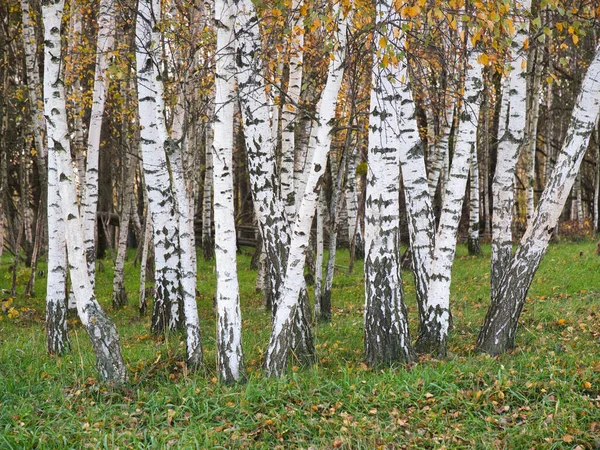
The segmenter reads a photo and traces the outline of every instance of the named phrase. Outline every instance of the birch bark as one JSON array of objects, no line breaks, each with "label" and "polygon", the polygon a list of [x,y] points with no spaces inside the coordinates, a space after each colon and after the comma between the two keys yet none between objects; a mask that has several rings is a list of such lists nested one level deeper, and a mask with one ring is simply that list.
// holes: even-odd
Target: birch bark
[{"label": "birch bark", "polygon": [[513,214],[514,192],[514,180],[516,172],[516,165],[519,152],[524,136],[526,105],[526,75],[527,58],[524,44],[528,35],[525,17],[531,6],[531,0],[523,0],[514,25],[519,29],[514,37],[512,45],[513,53],[513,60],[509,62],[510,72],[505,81],[504,86],[500,118],[499,145],[498,143],[496,170],[493,180],[492,191],[493,212],[492,217],[492,252],[490,277],[492,298],[497,296],[497,289],[506,269],[508,268],[512,252],[512,234],[511,230]]},{"label": "birch bark", "polygon": [[[300,308],[299,299],[300,292],[304,285],[303,271],[306,258],[306,251],[310,235],[310,230],[316,209],[318,198],[320,180],[325,170],[331,142],[332,123],[335,116],[335,109],[344,71],[342,64],[345,58],[347,18],[340,18],[338,22],[337,47],[329,64],[327,81],[317,108],[319,122],[309,144],[314,150],[310,153],[314,155],[310,164],[304,195],[299,205],[292,236],[282,293],[274,319],[270,342],[266,353],[265,366],[268,376],[281,376],[285,371],[292,339],[291,332],[296,310]],[[337,8],[334,4],[334,14],[338,14]]]},{"label": "birch bark", "polygon": [[178,211],[175,194],[172,189],[167,159],[164,146],[168,138],[164,117],[164,104],[161,79],[158,69],[157,49],[161,38],[157,33],[156,28],[160,12],[160,3],[156,0],[140,0],[138,4],[138,13],[136,27],[136,61],[138,85],[139,116],[140,120],[142,157],[147,192],[154,232],[155,264],[155,297],[152,316],[151,329],[153,333],[163,332],[166,328],[179,330],[183,325],[183,304],[179,274],[180,254],[180,245],[178,233]]},{"label": "birch bark", "polygon": [[423,321],[420,325],[417,351],[432,353],[438,357],[444,357],[446,353],[448,333],[450,324],[450,294],[451,270],[455,255],[458,230],[467,183],[471,156],[477,143],[477,127],[480,103],[480,93],[482,88],[481,75],[481,67],[477,62],[477,52],[468,45],[467,49],[468,55],[465,59],[465,76],[464,97],[461,107],[454,153],[444,197],[444,201],[436,236],[427,301],[425,305]]},{"label": "birch bark", "polygon": [[282,105],[281,122],[282,135],[281,146],[281,153],[282,157],[280,168],[281,196],[285,205],[286,215],[291,223],[294,219],[296,208],[294,181],[295,124],[298,113],[298,108],[302,86],[304,34],[302,18],[299,11],[304,0],[294,0],[292,4],[292,17],[291,21],[292,35],[290,46],[289,72],[287,94]]},{"label": "birch bark", "polygon": [[115,23],[113,5],[112,0],[101,0],[99,8],[97,45],[96,46],[96,60],[91,114],[88,134],[87,145],[85,183],[82,205],[83,212],[84,238],[87,266],[92,287],[95,283],[95,234],[98,197],[98,166],[100,146],[100,141],[104,110],[109,83],[106,71],[110,63],[110,54],[114,46]]},{"label": "birch bark", "polygon": [[470,255],[480,255],[482,254],[479,237],[480,233],[480,202],[479,179],[479,165],[477,147],[475,146],[472,150],[470,170],[469,214],[469,226],[468,251]]},{"label": "birch bark", "polygon": [[400,22],[400,17],[390,3],[380,0],[376,2],[377,25],[373,44],[379,49],[373,61],[368,154],[368,163],[365,217],[365,293],[364,326],[365,360],[369,365],[388,364],[395,362],[412,362],[416,358],[411,343],[401,275],[399,237],[399,218],[400,148],[412,148],[419,138],[413,112],[414,108],[409,87],[405,84],[408,79],[405,61],[399,62],[397,66],[384,68],[381,54],[388,49],[378,47],[382,36],[399,48],[404,47],[404,37],[400,31],[400,38],[395,37],[394,29]]},{"label": "birch bark", "polygon": [[524,305],[527,292],[544,254],[575,180],[582,161],[589,144],[590,137],[598,121],[600,114],[600,46],[598,46],[593,60],[589,66],[573,111],[569,128],[552,173],[549,178],[537,208],[532,222],[522,239],[503,276],[492,295],[491,304],[477,340],[477,348],[481,351],[494,355],[502,353],[514,347],[519,317]]},{"label": "birch bark", "polygon": [[60,231],[67,236],[66,241],[69,257],[70,272],[76,299],[78,315],[90,338],[96,357],[96,365],[102,380],[119,383],[126,381],[126,371],[120,347],[118,335],[113,322],[102,310],[96,300],[85,262],[83,232],[77,197],[71,158],[65,99],[64,84],[61,78],[61,24],[64,5],[64,0],[52,3],[43,3],[42,10],[44,25],[45,51],[44,68],[44,99],[48,141],[48,154],[53,163],[51,176],[57,181],[58,192],[52,189],[56,195],[52,200],[56,201],[54,208],[64,221],[64,228]]},{"label": "birch bark", "polygon": [[[262,75],[261,62],[259,58],[261,41],[258,31],[257,17],[251,2],[247,0],[236,2],[237,10],[235,27],[238,47],[236,60],[237,70],[238,91],[244,125],[249,172],[255,209],[269,266],[269,283],[276,299],[273,309],[273,316],[279,307],[282,292],[284,271],[288,260],[290,241],[289,223],[285,216],[284,207],[277,190],[278,182],[275,167],[275,155],[276,137],[272,135],[269,118],[266,92]],[[295,343],[304,348],[296,348],[295,355],[302,361],[312,361],[314,357],[314,346],[306,312],[306,308],[302,308],[294,323]]]},{"label": "birch bark", "polygon": [[236,259],[236,237],[233,196],[233,138],[235,69],[234,6],[227,0],[216,0],[215,5],[215,18],[217,26],[217,50],[215,82],[215,99],[216,115],[214,124],[213,163],[214,208],[215,230],[215,248],[217,279],[216,303],[217,309],[217,351],[218,371],[220,380],[226,383],[237,382],[245,377],[241,333],[242,329]]}]

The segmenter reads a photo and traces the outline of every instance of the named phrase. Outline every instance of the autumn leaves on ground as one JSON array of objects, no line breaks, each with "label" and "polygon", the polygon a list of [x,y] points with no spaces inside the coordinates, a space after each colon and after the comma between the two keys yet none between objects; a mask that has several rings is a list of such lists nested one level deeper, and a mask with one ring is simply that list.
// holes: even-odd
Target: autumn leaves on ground
[{"label": "autumn leaves on ground", "polygon": [[[245,249],[238,255],[245,351],[249,375],[247,383],[229,387],[216,383],[213,296],[215,279],[212,264],[201,261],[198,274],[199,299],[206,365],[206,373],[188,373],[185,368],[185,337],[177,334],[155,339],[148,334],[149,318],[140,319],[133,306],[119,312],[110,311],[112,263],[103,260],[105,271],[98,274],[98,297],[118,326],[131,382],[117,390],[98,383],[90,343],[74,315],[69,321],[72,353],[62,357],[48,357],[45,350],[44,317],[45,279],[39,279],[35,298],[3,296],[0,326],[0,448],[348,448],[538,448],[591,449],[600,447],[600,320],[598,308],[600,259],[593,241],[553,244],[534,281],[521,320],[516,350],[495,359],[472,351],[489,299],[489,257],[470,257],[460,246],[453,274],[453,329],[447,361],[424,358],[410,368],[370,369],[363,362],[362,310],[364,294],[360,264],[353,275],[347,275],[348,254],[342,250],[334,282],[332,323],[316,327],[318,362],[312,369],[293,366],[283,379],[265,379],[261,366],[269,334],[269,314],[262,309],[260,294],[254,293],[255,272],[249,269],[251,250]],[[405,273],[411,327],[416,323],[416,308],[411,274]],[[0,267],[0,284],[5,293],[11,282],[10,258],[3,258]],[[136,270],[127,262],[126,289],[137,293]],[[27,279],[26,268],[16,275]]]}]

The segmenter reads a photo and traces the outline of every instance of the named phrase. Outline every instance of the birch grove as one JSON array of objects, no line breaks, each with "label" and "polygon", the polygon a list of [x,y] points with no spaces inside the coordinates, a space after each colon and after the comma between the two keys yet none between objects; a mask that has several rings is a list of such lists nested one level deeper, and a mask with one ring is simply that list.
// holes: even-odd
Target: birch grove
[{"label": "birch grove", "polygon": [[[121,383],[127,379],[116,326],[100,306],[111,305],[117,323],[128,314],[129,272],[138,270],[140,322],[147,321],[157,345],[185,347],[184,372],[205,366],[200,320],[215,320],[215,336],[206,335],[206,353],[214,357],[218,382],[243,382],[256,364],[263,364],[266,376],[283,376],[292,368],[322,361],[322,330],[346,314],[345,285],[336,283],[341,268],[352,272],[355,258],[364,255],[363,361],[372,366],[416,362],[420,353],[443,359],[451,348],[453,324],[461,325],[462,315],[453,316],[453,263],[463,241],[474,261],[490,253],[490,304],[475,349],[495,355],[514,347],[526,294],[552,236],[589,238],[600,222],[600,146],[598,142],[599,71],[595,9],[586,4],[576,12],[559,2],[446,2],[377,0],[376,4],[330,1],[317,5],[307,0],[259,4],[250,0],[216,0],[215,5],[141,0],[133,7],[105,0],[42,3],[42,18],[30,0],[9,0],[9,17],[2,17],[0,74],[2,78],[0,136],[0,244],[11,253],[10,297],[33,296],[45,276],[47,353],[59,355],[71,350],[66,316],[71,305],[91,339],[101,379]],[[251,314],[255,299],[244,290],[249,252],[267,310]],[[260,346],[245,348],[248,320],[256,315],[271,335]],[[95,283],[113,275],[111,299]],[[20,291],[24,270],[29,281]]]}]

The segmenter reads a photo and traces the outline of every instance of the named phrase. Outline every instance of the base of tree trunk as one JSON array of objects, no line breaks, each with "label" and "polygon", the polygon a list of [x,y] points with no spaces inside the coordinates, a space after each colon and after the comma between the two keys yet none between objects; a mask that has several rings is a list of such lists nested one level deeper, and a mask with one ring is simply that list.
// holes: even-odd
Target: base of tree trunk
[{"label": "base of tree trunk", "polygon": [[67,331],[67,313],[66,304],[61,305],[54,303],[47,304],[46,321],[47,349],[49,354],[54,355],[61,355],[70,352],[70,344]]},{"label": "base of tree trunk", "polygon": [[473,256],[475,255],[477,256],[482,255],[482,251],[480,247],[480,243],[478,238],[476,239],[469,237],[468,242],[468,254]]},{"label": "base of tree trunk", "polygon": [[85,312],[90,319],[85,328],[90,338],[96,357],[96,366],[102,381],[120,384],[127,380],[126,367],[122,355],[117,331],[115,326],[105,313],[98,306],[95,302],[88,305]]},{"label": "base of tree trunk", "polygon": [[309,366],[316,363],[316,353],[311,325],[311,313],[308,301],[308,295],[305,288],[300,293],[299,300],[300,304],[298,308],[302,308],[302,314],[295,314],[293,330],[292,351],[295,362],[302,366]]},{"label": "base of tree trunk", "polygon": [[[437,317],[441,317],[444,312],[439,306],[435,310],[425,314],[425,321],[419,325],[419,334],[415,346],[416,352],[420,354],[429,354],[438,359],[444,359],[447,355],[447,345],[448,333],[442,333],[442,325],[439,321],[433,320]],[[448,313],[448,331],[452,326],[452,316]]]},{"label": "base of tree trunk", "polygon": [[121,309],[125,306],[128,305],[128,296],[126,291],[124,287],[120,286],[117,290],[113,291],[113,295],[112,300],[113,309],[117,310]]},{"label": "base of tree trunk", "polygon": [[[518,320],[514,320],[507,307],[503,307],[497,303],[493,303],[489,309],[477,339],[476,350],[494,356],[502,354],[514,348],[516,339],[516,334],[518,326]],[[518,308],[516,317],[520,316],[520,308]]]},{"label": "base of tree trunk", "polygon": [[326,291],[321,295],[320,302],[320,307],[319,314],[317,320],[320,322],[326,323],[331,322],[332,318],[331,305],[331,291]]}]

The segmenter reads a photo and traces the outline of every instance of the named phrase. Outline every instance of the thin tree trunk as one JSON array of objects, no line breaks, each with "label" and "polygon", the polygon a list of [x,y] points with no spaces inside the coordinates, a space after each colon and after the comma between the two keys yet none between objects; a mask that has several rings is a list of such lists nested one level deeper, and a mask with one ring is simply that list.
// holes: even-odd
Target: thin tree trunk
[{"label": "thin tree trunk", "polygon": [[595,153],[596,165],[595,170],[594,193],[594,204],[593,208],[594,220],[594,233],[599,231],[600,220],[599,216],[600,210],[600,129],[597,129],[595,133]]},{"label": "thin tree trunk", "polygon": [[[491,271],[490,277],[492,297],[497,297],[497,288],[502,279],[509,264],[512,252],[512,227],[514,195],[514,183],[517,159],[524,135],[526,106],[526,64],[527,58],[525,53],[524,44],[528,36],[527,29],[520,29],[516,34],[512,42],[513,54],[513,59],[510,63],[511,69],[504,86],[500,119],[500,126],[496,170],[493,182],[492,246]],[[525,20],[525,14],[530,10],[531,0],[524,0],[521,4],[519,20],[515,23],[516,27],[522,27]]]},{"label": "thin tree trunk", "polygon": [[146,276],[149,247],[151,243],[152,229],[151,214],[147,204],[145,223],[143,237],[141,245],[142,251],[140,262],[140,282],[139,305],[139,312],[140,316],[145,316],[147,311],[146,286]]},{"label": "thin tree trunk", "polygon": [[[83,214],[84,237],[87,266],[92,287],[95,283],[95,264],[96,256],[95,239],[98,197],[98,166],[101,134],[105,105],[109,83],[107,72],[110,61],[110,57],[114,44],[115,23],[113,10],[114,6],[112,0],[101,0],[99,6],[97,42],[96,47],[96,58],[92,104],[87,143],[85,183],[85,187],[82,204]],[[129,218],[129,208],[128,204],[125,209]]]},{"label": "thin tree trunk", "polygon": [[471,156],[470,175],[469,212],[469,226],[468,251],[470,255],[481,255],[482,253],[480,245],[480,201],[479,178],[479,162],[477,156],[477,147],[474,145]]},{"label": "thin tree trunk", "polygon": [[[214,241],[212,231],[212,222],[213,170],[213,125],[214,121],[210,121],[212,123],[207,126],[205,144],[205,174],[203,187],[202,216],[202,246],[204,259],[208,261],[212,259],[214,255]],[[214,117],[214,105],[213,112],[210,117]]]},{"label": "thin tree trunk", "polygon": [[86,267],[83,238],[83,231],[75,187],[68,133],[64,84],[60,74],[61,62],[61,25],[64,3],[60,0],[51,4],[44,4],[42,8],[44,23],[45,50],[44,73],[44,92],[45,114],[47,118],[48,148],[49,157],[52,161],[52,175],[56,181],[58,190],[52,200],[56,202],[55,207],[63,220],[64,227],[61,231],[66,237],[66,244],[68,248],[70,271],[77,303],[78,315],[90,338],[96,357],[96,366],[103,381],[121,383],[126,381],[126,369],[121,352],[118,334],[113,322],[102,310],[96,300]]},{"label": "thin tree trunk", "polygon": [[217,279],[216,303],[217,311],[217,360],[219,379],[225,383],[233,383],[244,379],[245,373],[241,336],[242,328],[236,258],[236,237],[233,194],[233,139],[235,72],[234,6],[227,0],[217,0],[215,4],[215,20],[219,25],[217,29],[217,47],[215,93],[215,103],[216,115],[214,124],[213,167],[215,236],[215,248]]},{"label": "thin tree trunk", "polygon": [[[292,235],[281,297],[275,314],[271,336],[265,359],[266,373],[270,376],[281,376],[285,372],[289,353],[293,340],[292,333],[295,316],[307,312],[300,294],[304,286],[303,272],[310,233],[318,199],[318,186],[325,170],[332,137],[332,122],[335,116],[335,109],[344,71],[343,65],[346,49],[346,27],[348,18],[339,18],[338,47],[329,65],[327,81],[317,109],[319,122],[311,137],[310,147],[314,150],[308,152],[314,155],[310,163],[304,194],[298,208]],[[337,6],[334,6],[335,10],[334,14],[338,15]],[[303,333],[302,336],[310,336],[310,333]]]},{"label": "thin tree trunk", "polygon": [[316,214],[316,236],[315,277],[314,300],[314,314],[315,318],[319,318],[321,315],[321,303],[323,287],[323,267],[324,245],[324,217],[326,206],[324,192],[321,188],[319,195],[319,199]]},{"label": "thin tree trunk", "polygon": [[[284,203],[287,217],[291,223],[294,219],[296,208],[296,202],[294,180],[294,155],[296,146],[295,139],[295,126],[298,115],[298,108],[302,86],[304,34],[293,32],[290,44],[290,55],[287,94],[282,105],[281,122],[282,131],[280,176],[281,186],[281,196]],[[304,0],[293,0],[292,7],[291,29],[295,30],[304,24],[299,10]]]},{"label": "thin tree trunk", "polygon": [[124,154],[122,164],[122,178],[121,182],[123,191],[122,196],[121,214],[119,220],[119,236],[118,241],[117,256],[114,267],[113,288],[112,303],[114,309],[119,309],[128,304],[127,292],[124,283],[124,268],[127,251],[127,241],[131,212],[133,205],[133,185],[132,168],[135,168],[127,154]]},{"label": "thin tree trunk", "polygon": [[156,0],[141,0],[138,4],[138,12],[136,32],[138,46],[136,53],[142,156],[146,186],[154,233],[155,265],[155,294],[151,325],[151,332],[160,333],[168,329],[174,330],[184,328],[184,315],[179,270],[180,260],[179,255],[178,214],[177,199],[172,187],[165,148],[168,138],[165,122],[162,82],[159,76],[157,51],[160,41],[160,33],[156,26],[160,17],[160,3]]}]

